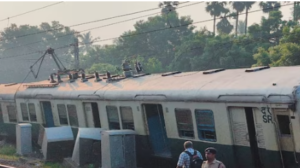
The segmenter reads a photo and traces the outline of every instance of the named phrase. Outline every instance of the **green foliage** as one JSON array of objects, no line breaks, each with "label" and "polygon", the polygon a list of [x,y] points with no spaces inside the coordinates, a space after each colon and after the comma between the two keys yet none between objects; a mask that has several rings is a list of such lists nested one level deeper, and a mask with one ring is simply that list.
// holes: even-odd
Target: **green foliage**
[{"label": "green foliage", "polygon": [[116,67],[110,64],[106,63],[96,63],[92,65],[90,69],[89,69],[86,71],[91,73],[95,72],[102,73],[106,73],[106,71],[109,71],[111,74],[116,72],[117,71]]},{"label": "green foliage", "polygon": [[58,163],[46,162],[43,166],[43,168],[63,168],[63,166],[62,165]]},{"label": "green foliage", "polygon": [[1,147],[0,148],[0,155],[11,155],[9,156],[15,155],[16,152],[16,148],[14,146],[10,145],[5,145]]},{"label": "green foliage", "polygon": [[[283,16],[280,10],[280,3],[275,1],[263,2],[259,4],[265,13],[268,13],[268,17],[262,17],[259,22],[250,26],[247,25],[248,12],[255,2],[207,2],[205,9],[214,19],[214,28],[212,32],[208,31],[205,27],[196,30],[193,21],[190,17],[184,16],[180,17],[175,8],[181,4],[176,1],[165,1],[158,4],[161,9],[162,15],[146,18],[148,19],[138,21],[133,25],[134,29],[126,31],[110,45],[96,45],[95,40],[100,39],[91,37],[90,32],[82,34],[78,36],[80,42],[84,43],[80,48],[80,67],[92,73],[95,71],[102,73],[109,71],[113,74],[120,73],[116,68],[121,66],[122,60],[129,59],[134,70],[134,62],[139,61],[142,65],[145,72],[154,73],[158,73],[168,71],[190,71],[211,69],[218,68],[236,68],[267,65],[274,66],[280,66],[295,65],[300,64],[298,57],[300,40],[300,29],[298,22],[283,20]],[[76,31],[62,25],[55,21],[51,23],[43,23],[39,26],[20,25],[22,26],[12,25],[0,33],[3,39],[0,43],[2,55],[6,55],[30,52],[33,48],[43,50],[48,46],[55,47],[60,47],[74,42],[75,34]],[[73,48],[67,47],[58,52],[59,57],[64,59],[70,68],[73,64]],[[51,29],[54,28],[59,30],[46,32],[35,36],[30,36],[22,38],[10,39],[9,38],[25,34]],[[46,38],[49,39],[31,46],[20,47],[16,50],[11,50],[10,48]],[[236,20],[235,26],[237,30],[233,31],[233,25],[228,21],[232,18]],[[297,19],[300,7],[296,6],[293,10]],[[239,13],[246,11],[245,21],[241,21],[242,19]],[[37,59],[42,54],[36,54],[31,57]],[[229,11],[229,6],[234,10]],[[215,33],[216,26],[218,34]],[[221,16],[223,17],[217,20]]]}]

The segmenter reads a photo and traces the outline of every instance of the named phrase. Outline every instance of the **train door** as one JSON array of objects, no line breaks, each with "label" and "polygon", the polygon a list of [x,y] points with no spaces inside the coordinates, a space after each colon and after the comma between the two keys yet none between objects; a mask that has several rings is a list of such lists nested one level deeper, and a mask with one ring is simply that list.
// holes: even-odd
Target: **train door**
[{"label": "train door", "polygon": [[97,103],[93,102],[91,103],[84,103],[85,118],[86,118],[87,127],[94,127],[99,128],[101,127],[99,114],[98,105]]},{"label": "train door", "polygon": [[41,101],[41,105],[44,116],[45,122],[45,127],[54,127],[54,122],[53,115],[52,111],[51,102],[47,101],[43,101],[42,103]]},{"label": "train door", "polygon": [[260,155],[258,147],[257,135],[256,128],[255,117],[253,111],[251,107],[231,107],[233,108],[229,108],[231,121],[231,126],[233,137],[234,151],[237,162],[237,167],[240,168],[260,168],[262,167]]},{"label": "train door", "polygon": [[149,139],[154,155],[164,157],[170,157],[171,155],[166,131],[164,117],[163,112],[162,105],[158,104],[144,104],[143,107],[145,114],[146,120],[148,127],[149,135]]},{"label": "train door", "polygon": [[[273,109],[274,114],[278,131],[279,143],[282,155],[282,159],[284,163],[284,167],[287,168],[292,167],[293,164],[297,162],[297,160],[296,156],[294,152],[295,146],[293,138],[293,132],[291,123],[290,119],[290,115],[288,109]],[[292,153],[294,153],[294,156],[292,156]]]}]

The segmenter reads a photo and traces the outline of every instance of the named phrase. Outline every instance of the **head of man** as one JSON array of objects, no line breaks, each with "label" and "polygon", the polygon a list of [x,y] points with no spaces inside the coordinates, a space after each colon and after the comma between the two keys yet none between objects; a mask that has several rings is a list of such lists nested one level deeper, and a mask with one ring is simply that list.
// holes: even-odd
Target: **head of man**
[{"label": "head of man", "polygon": [[210,162],[214,160],[215,158],[215,154],[216,156],[217,150],[215,148],[211,147],[210,147],[206,149],[205,150],[205,155],[206,159]]},{"label": "head of man", "polygon": [[184,144],[184,148],[186,149],[191,148],[193,148],[193,143],[190,141],[186,141]]}]

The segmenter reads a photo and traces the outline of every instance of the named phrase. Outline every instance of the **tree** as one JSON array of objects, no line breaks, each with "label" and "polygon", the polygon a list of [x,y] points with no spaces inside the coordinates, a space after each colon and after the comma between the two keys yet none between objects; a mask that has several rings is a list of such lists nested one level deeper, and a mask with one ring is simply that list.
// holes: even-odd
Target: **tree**
[{"label": "tree", "polygon": [[229,34],[232,30],[233,29],[233,25],[231,25],[227,18],[226,14],[225,14],[220,21],[219,23],[218,21],[217,28],[218,32],[221,33]]},{"label": "tree", "polygon": [[213,33],[215,34],[216,21],[216,17],[218,17],[223,13],[227,13],[229,10],[225,8],[225,5],[228,3],[225,1],[221,1],[223,2],[208,2],[207,1],[206,12],[210,13],[210,15],[214,17],[213,28]]},{"label": "tree", "polygon": [[[71,53],[74,49],[69,46],[74,43],[75,31],[63,25],[56,21],[52,21],[51,23],[42,23],[38,26],[22,25],[19,26],[15,24],[13,24],[1,31],[1,42],[0,40],[1,52],[2,58],[5,57],[5,59],[1,59],[2,64],[3,62],[2,68],[4,68],[11,73],[8,74],[3,72],[2,77],[3,77],[1,82],[21,82],[24,78],[24,74],[20,73],[21,71],[27,72],[32,64],[45,53],[46,50],[50,47],[55,49],[55,53],[66,67],[70,69],[73,58]],[[48,55],[46,55],[41,68],[40,73],[37,80],[41,80],[47,78],[52,72],[57,72],[58,69],[52,58]],[[32,74],[25,81],[35,81]],[[38,64],[32,67],[37,74]],[[54,29],[56,31],[47,31],[50,29]],[[23,36],[27,34],[35,34],[33,35]],[[12,75],[16,78],[11,78]]]},{"label": "tree", "polygon": [[281,6],[280,2],[274,1],[269,1],[265,2],[263,1],[259,3],[259,5],[263,10],[264,13],[270,13],[272,11],[279,11],[279,9]]},{"label": "tree", "polygon": [[92,65],[91,68],[88,69],[87,72],[92,73],[96,72],[101,73],[106,73],[106,71],[109,71],[111,74],[116,73],[117,70],[116,67],[110,64],[106,63],[96,63]]},{"label": "tree", "polygon": [[168,14],[170,12],[175,11],[176,7],[180,4],[179,3],[178,1],[162,1],[164,2],[160,2],[158,6],[161,8],[162,8],[161,11],[162,14]]},{"label": "tree", "polygon": [[79,37],[81,44],[82,42],[82,47],[80,47],[80,48],[81,53],[85,53],[84,54],[89,50],[90,50],[92,45],[96,40],[100,39],[99,37],[95,38],[94,39],[91,35],[91,32],[89,32],[81,34],[77,37]]},{"label": "tree", "polygon": [[238,34],[245,34],[245,24],[247,24],[243,21],[239,21],[238,28]]},{"label": "tree", "polygon": [[239,13],[243,11],[245,9],[245,5],[244,2],[240,2],[236,1],[234,2],[232,2],[233,9],[235,9],[236,13],[235,19],[236,19],[235,34],[236,37],[237,35],[238,25]]},{"label": "tree", "polygon": [[245,34],[247,33],[248,19],[248,12],[251,8],[256,2],[254,1],[251,2],[251,1],[247,2],[244,2],[245,7],[246,11],[245,20],[245,32],[244,30]]}]

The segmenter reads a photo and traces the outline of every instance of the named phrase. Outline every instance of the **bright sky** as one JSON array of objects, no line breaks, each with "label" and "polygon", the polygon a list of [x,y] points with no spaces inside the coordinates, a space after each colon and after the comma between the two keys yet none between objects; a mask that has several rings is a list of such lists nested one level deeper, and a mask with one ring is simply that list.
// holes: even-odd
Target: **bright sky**
[{"label": "bright sky", "polygon": [[[54,20],[58,21],[63,25],[68,26],[85,22],[92,21],[125,14],[144,10],[158,7],[159,1],[149,1],[113,2],[115,1],[107,2],[100,2],[102,1],[94,2],[71,2],[67,1],[59,4],[17,17],[6,20],[0,22],[0,29],[1,31],[8,26],[8,24],[14,23],[18,25],[22,25],[26,24],[33,25],[38,25],[43,22],[50,22]],[[60,1],[38,1],[36,2],[0,2],[0,20],[19,14],[42,7],[59,2]],[[91,31],[93,37],[99,37],[102,39],[117,37],[125,31],[134,29],[133,26],[136,21],[148,18],[146,17],[103,28],[96,29]],[[193,5],[176,10],[182,16],[190,16],[195,22],[200,21],[209,20],[213,18],[205,10],[206,2]],[[78,31],[113,23],[158,12],[161,10],[159,9],[114,19],[73,27],[71,27]],[[263,12],[259,12],[249,13],[249,25],[253,24],[254,22],[259,23]],[[292,19],[291,12],[292,4],[281,8],[285,19]],[[195,24],[197,28],[206,26],[210,30],[212,30],[213,21],[209,21],[203,23]],[[258,10],[260,9],[257,2],[250,11]],[[182,6],[196,3],[201,1],[191,1],[188,3],[182,4]],[[100,44],[109,44],[113,42],[111,40],[98,43]],[[244,20],[245,15],[241,15],[239,20]],[[234,24],[234,19],[230,21]]]}]

